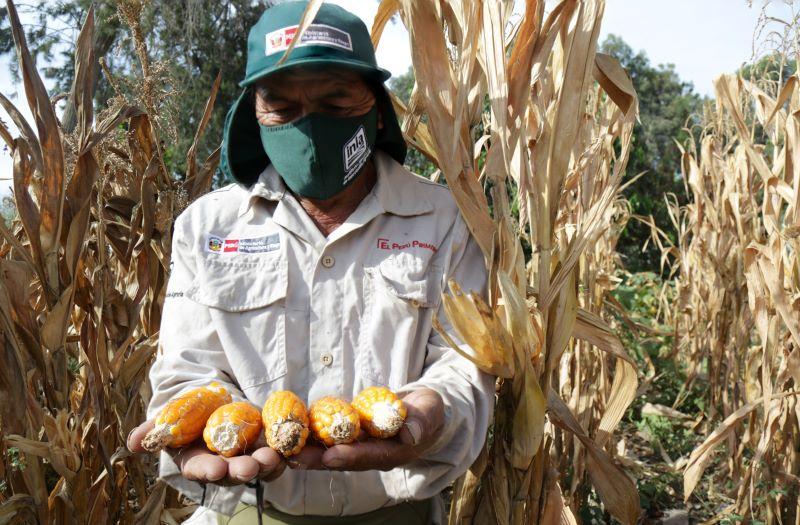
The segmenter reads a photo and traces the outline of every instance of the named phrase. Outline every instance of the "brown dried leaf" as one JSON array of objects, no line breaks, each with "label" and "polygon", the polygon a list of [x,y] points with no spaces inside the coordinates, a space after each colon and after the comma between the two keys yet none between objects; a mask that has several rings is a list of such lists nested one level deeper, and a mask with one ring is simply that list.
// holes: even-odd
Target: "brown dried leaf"
[{"label": "brown dried leaf", "polygon": [[572,433],[586,447],[588,464],[587,471],[596,490],[607,510],[614,518],[627,525],[635,525],[641,514],[638,492],[635,485],[620,467],[615,464],[608,455],[589,438],[567,406],[554,391],[550,390],[548,396],[548,408],[551,421],[559,427]]},{"label": "brown dried leaf", "polygon": [[69,321],[69,316],[73,305],[72,300],[72,295],[73,285],[71,284],[65,288],[57,302],[47,316],[41,328],[41,335],[42,343],[49,351],[54,352],[62,348],[67,332],[67,328]]},{"label": "brown dried leaf", "polygon": [[203,115],[198,125],[194,139],[187,155],[187,171],[185,180],[183,185],[189,194],[192,200],[206,192],[206,183],[210,181],[203,178],[203,174],[198,171],[196,150],[213,113],[214,105],[221,81],[221,72],[219,72],[214,81],[211,92],[207,100]]},{"label": "brown dried leaf", "polygon": [[24,33],[14,4],[9,0],[7,4],[9,21],[17,50],[22,78],[28,102],[36,124],[41,149],[42,169],[42,186],[38,198],[40,205],[40,222],[37,234],[42,252],[41,259],[47,284],[54,290],[59,290],[57,262],[66,179],[64,171],[64,159],[58,122],[46,90],[27,47]]},{"label": "brown dried leaf", "polygon": [[297,43],[301,41],[305,32],[312,23],[323,3],[323,0],[309,0],[309,1],[298,23],[298,28],[294,38],[276,65],[279,66],[286,61],[297,44]]},{"label": "brown dried leaf", "polygon": [[400,8],[400,0],[381,0],[371,28],[371,36],[373,47],[377,50],[384,29],[386,25],[397,13]]},{"label": "brown dried leaf", "polygon": [[584,340],[617,358],[616,368],[610,394],[606,402],[606,407],[597,429],[595,440],[598,446],[602,447],[606,444],[614,429],[622,418],[636,394],[637,386],[637,367],[635,361],[626,353],[620,340],[600,317],[583,309],[579,309],[573,333],[574,337]]},{"label": "brown dried leaf", "polygon": [[594,77],[605,91],[622,111],[627,115],[636,102],[637,96],[631,78],[621,65],[618,60],[608,54],[598,53],[595,56],[595,65],[593,72]]},{"label": "brown dried leaf", "polygon": [[79,139],[82,144],[88,140],[91,134],[94,117],[93,113],[94,83],[94,72],[97,65],[94,49],[94,10],[91,6],[86,15],[86,19],[78,37],[75,50],[75,72],[70,97],[72,104],[74,104],[78,123],[77,130]]}]

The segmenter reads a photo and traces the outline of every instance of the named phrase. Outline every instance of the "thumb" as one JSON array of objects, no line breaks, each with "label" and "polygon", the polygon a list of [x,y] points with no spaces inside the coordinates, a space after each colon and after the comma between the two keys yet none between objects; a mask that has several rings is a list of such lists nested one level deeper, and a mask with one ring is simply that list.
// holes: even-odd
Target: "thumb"
[{"label": "thumb", "polygon": [[400,433],[400,441],[404,444],[415,446],[421,443],[423,439],[423,422],[422,422],[416,418],[407,418]]},{"label": "thumb", "polygon": [[423,388],[410,393],[402,399],[407,409],[407,418],[398,437],[402,443],[414,446],[420,446],[432,441],[434,437],[443,425],[444,417],[444,408],[441,396],[436,392],[427,388]]},{"label": "thumb", "polygon": [[134,453],[142,453],[147,451],[141,446],[141,443],[146,434],[152,430],[155,426],[153,420],[148,420],[133,429],[128,435],[126,441],[126,445],[129,450]]}]

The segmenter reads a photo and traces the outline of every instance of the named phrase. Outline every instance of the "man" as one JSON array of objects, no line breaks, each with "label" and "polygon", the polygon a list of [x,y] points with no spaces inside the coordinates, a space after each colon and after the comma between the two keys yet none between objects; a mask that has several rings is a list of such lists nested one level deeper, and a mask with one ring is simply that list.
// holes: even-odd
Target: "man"
[{"label": "man", "polygon": [[272,391],[291,390],[308,402],[330,394],[350,401],[364,387],[384,384],[402,395],[409,415],[399,436],[388,440],[366,440],[325,449],[311,441],[299,455],[285,460],[267,446],[227,460],[198,445],[161,454],[160,477],[203,505],[187,523],[255,523],[254,492],[242,485],[255,478],[263,480],[268,523],[401,523],[405,525],[439,523],[444,512],[437,494],[467,469],[481,449],[493,406],[494,381],[449,347],[431,327],[435,314],[455,339],[439,304],[447,280],[453,278],[466,289],[484,290],[486,282],[484,261],[447,189],[407,172],[402,165],[407,149],[383,83],[390,73],[378,68],[367,29],[358,18],[337,6],[325,4],[286,61],[279,62],[296,33],[306,2],[286,2],[268,9],[249,33],[245,90],[228,113],[220,168],[237,182],[196,199],[175,221],[172,256],[173,261],[161,326],[161,350],[151,370],[152,395],[147,422],[131,432],[129,448],[141,452],[140,441],[164,403],[184,391],[218,381],[238,399],[261,406]]}]

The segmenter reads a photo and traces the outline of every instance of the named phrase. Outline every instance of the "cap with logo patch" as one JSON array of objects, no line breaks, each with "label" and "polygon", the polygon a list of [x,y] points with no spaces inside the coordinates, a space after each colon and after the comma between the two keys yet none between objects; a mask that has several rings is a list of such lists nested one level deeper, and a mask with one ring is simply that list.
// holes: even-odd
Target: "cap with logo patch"
[{"label": "cap with logo patch", "polygon": [[377,65],[374,50],[368,30],[361,19],[335,4],[323,3],[311,25],[306,30],[286,61],[277,65],[292,42],[298,30],[298,24],[307,5],[307,1],[292,1],[278,4],[266,10],[249,34],[247,62],[245,78],[239,85],[243,87],[250,85],[257,80],[281,70],[299,65],[339,65],[360,71],[383,81],[389,78],[391,74]]},{"label": "cap with logo patch", "polygon": [[312,23],[303,34],[286,60],[278,64],[298,32],[298,25],[307,6],[308,1],[288,1],[268,8],[249,32],[247,63],[245,77],[239,84],[245,89],[231,107],[226,118],[221,155],[220,168],[226,176],[246,185],[252,185],[270,161],[262,146],[250,90],[255,82],[280,71],[299,66],[326,67],[343,67],[361,73],[367,81],[377,86],[378,104],[383,114],[383,129],[379,130],[375,146],[385,151],[397,161],[403,164],[407,149],[396,114],[383,84],[392,74],[378,66],[369,32],[360,18],[336,5],[323,3]]}]

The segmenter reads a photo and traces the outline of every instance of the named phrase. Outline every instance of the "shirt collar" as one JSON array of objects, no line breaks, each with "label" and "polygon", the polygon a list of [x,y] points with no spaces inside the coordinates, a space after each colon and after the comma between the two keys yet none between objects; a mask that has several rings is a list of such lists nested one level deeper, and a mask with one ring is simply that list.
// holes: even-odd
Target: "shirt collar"
[{"label": "shirt collar", "polygon": [[[377,173],[377,182],[372,192],[385,212],[401,216],[412,216],[425,214],[431,212],[434,208],[427,196],[424,186],[420,186],[420,181],[389,155],[381,151],[376,151],[374,157]],[[260,175],[249,191],[248,195],[243,201],[238,210],[239,217],[247,213],[256,199],[261,198],[272,201],[280,201],[287,192],[287,187],[271,163]]]},{"label": "shirt collar", "polygon": [[266,168],[259,176],[258,180],[251,187],[247,196],[240,205],[238,212],[238,216],[240,217],[248,212],[257,198],[262,198],[272,201],[280,201],[287,191],[287,187],[272,165],[270,163]]},{"label": "shirt collar", "polygon": [[407,170],[399,163],[390,156],[382,151],[377,151],[374,156],[378,177],[376,185],[373,189],[374,194],[385,211],[392,214],[402,216],[412,216],[425,214],[433,211],[434,207],[428,198],[425,183],[420,184],[418,177]]}]

